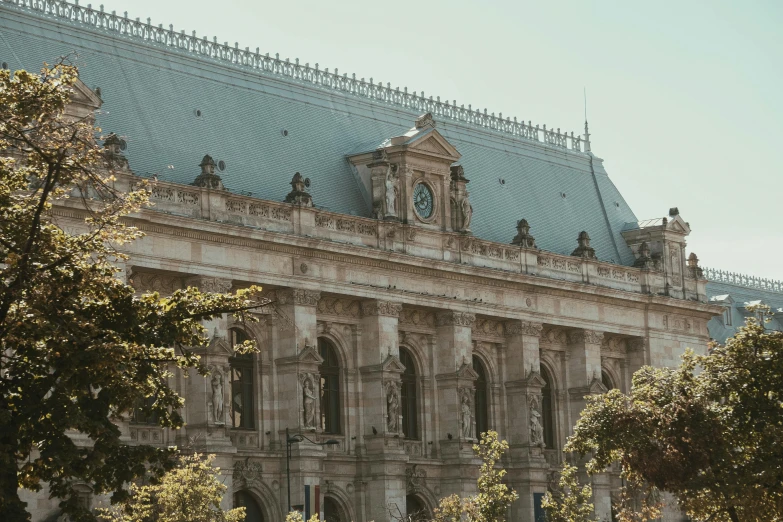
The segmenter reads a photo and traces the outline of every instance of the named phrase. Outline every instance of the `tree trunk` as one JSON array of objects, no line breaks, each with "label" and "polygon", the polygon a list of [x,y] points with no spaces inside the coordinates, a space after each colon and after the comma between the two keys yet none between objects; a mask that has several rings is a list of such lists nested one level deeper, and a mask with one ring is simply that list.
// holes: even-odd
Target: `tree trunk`
[{"label": "tree trunk", "polygon": [[[0,424],[0,520],[11,522],[30,520],[30,516],[26,509],[26,503],[21,501],[18,493],[17,466],[15,452],[17,441],[15,430]],[[5,418],[11,417],[10,412],[4,409],[0,413]]]},{"label": "tree trunk", "polygon": [[734,506],[729,506],[728,510],[727,511],[732,521],[733,522],[740,522],[738,515]]}]

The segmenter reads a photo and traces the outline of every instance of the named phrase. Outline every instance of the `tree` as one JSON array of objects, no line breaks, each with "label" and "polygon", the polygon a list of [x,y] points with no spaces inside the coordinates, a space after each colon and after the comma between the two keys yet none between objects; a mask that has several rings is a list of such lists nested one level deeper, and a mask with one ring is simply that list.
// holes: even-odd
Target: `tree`
[{"label": "tree", "polygon": [[108,522],[242,522],[245,518],[245,507],[240,507],[225,511],[220,506],[221,501],[228,488],[220,480],[220,468],[211,466],[215,455],[209,455],[203,460],[199,454],[181,457],[177,467],[167,472],[154,484],[141,485],[131,484],[129,498],[109,509],[102,509],[98,517]]},{"label": "tree", "polygon": [[[203,374],[206,370],[188,347],[205,345],[206,337],[200,321],[225,313],[241,313],[256,306],[256,287],[230,295],[202,293],[191,287],[164,298],[155,293],[135,298],[133,288],[118,279],[116,264],[127,258],[116,248],[142,235],[122,221],[122,216],[140,209],[148,201],[149,189],[123,194],[113,189],[114,173],[106,167],[91,119],[77,119],[64,113],[77,78],[77,69],[62,62],[36,73],[0,71],[0,520],[27,520],[29,516],[18,494],[18,487],[38,490],[47,482],[52,496],[63,499],[61,509],[79,519],[92,517],[80,507],[74,485],[87,482],[96,493],[112,492],[114,501],[125,497],[125,484],[146,473],[159,474],[171,465],[172,450],[122,444],[117,424],[144,399],[146,413],[156,415],[161,426],[175,428],[183,425],[179,412],[184,400],[165,384],[172,370],[195,367]],[[57,205],[86,216],[87,233],[71,235],[59,227],[51,210]],[[90,443],[75,443],[70,432],[82,433]]]},{"label": "tree", "polygon": [[507,472],[495,466],[508,447],[507,441],[499,441],[497,432],[491,430],[483,434],[479,444],[473,446],[474,453],[483,460],[477,484],[479,494],[465,498],[455,494],[441,499],[435,514],[435,522],[505,522],[510,505],[519,498],[517,494],[501,481]]},{"label": "tree", "polygon": [[547,492],[542,501],[542,506],[546,513],[546,522],[593,522],[597,520],[594,511],[594,506],[591,501],[592,495],[592,489],[590,485],[580,486],[577,476],[577,468],[564,463],[561,470],[556,492]]},{"label": "tree", "polygon": [[[587,465],[589,472],[601,472],[614,461],[620,461],[623,474],[630,485],[648,491],[656,489],[673,493],[689,516],[697,520],[744,522],[783,520],[783,349],[783,332],[766,330],[759,319],[752,317],[725,346],[711,345],[709,354],[701,356],[687,350],[679,368],[643,368],[634,374],[632,392],[627,396],[616,390],[591,399],[583,412],[565,449],[592,457]],[[768,310],[760,309],[756,311],[761,318]]]}]

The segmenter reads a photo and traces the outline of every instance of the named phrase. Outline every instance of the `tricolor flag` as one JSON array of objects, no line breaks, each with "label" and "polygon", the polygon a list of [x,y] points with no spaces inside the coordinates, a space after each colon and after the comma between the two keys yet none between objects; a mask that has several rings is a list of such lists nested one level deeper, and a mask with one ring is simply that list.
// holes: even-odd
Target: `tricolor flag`
[{"label": "tricolor flag", "polygon": [[324,518],[321,512],[320,499],[320,486],[318,485],[313,486],[309,485],[304,485],[304,520],[306,521],[310,519],[315,513],[320,519]]}]

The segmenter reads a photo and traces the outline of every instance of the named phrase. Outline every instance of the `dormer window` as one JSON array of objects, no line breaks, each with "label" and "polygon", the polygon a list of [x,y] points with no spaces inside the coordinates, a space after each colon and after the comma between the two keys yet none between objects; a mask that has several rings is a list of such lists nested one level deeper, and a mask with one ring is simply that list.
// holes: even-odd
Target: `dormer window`
[{"label": "dormer window", "polygon": [[723,320],[724,326],[733,326],[732,317],[732,308],[728,307],[724,309],[723,314]]}]

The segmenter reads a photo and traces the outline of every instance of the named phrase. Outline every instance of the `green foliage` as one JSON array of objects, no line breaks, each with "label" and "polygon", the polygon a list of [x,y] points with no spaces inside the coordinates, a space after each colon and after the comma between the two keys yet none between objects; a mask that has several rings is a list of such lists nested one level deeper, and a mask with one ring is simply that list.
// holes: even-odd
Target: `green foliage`
[{"label": "green foliage", "polygon": [[564,463],[560,472],[557,491],[553,492],[547,492],[542,501],[542,506],[546,512],[547,522],[593,522],[597,520],[594,513],[594,506],[591,501],[592,495],[592,489],[590,485],[580,486],[577,475],[577,468]]},{"label": "green foliage", "polygon": [[[297,511],[291,511],[286,517],[285,522],[304,522],[304,518],[301,512]],[[306,522],[319,522],[319,514],[315,514]]]},{"label": "green foliage", "polygon": [[228,488],[220,481],[220,469],[211,465],[215,455],[208,456],[203,460],[199,454],[181,458],[178,466],[164,474],[157,483],[150,485],[131,485],[129,498],[109,509],[102,509],[99,518],[108,522],[242,522],[245,518],[245,507],[224,511],[219,504]]},{"label": "green foliage", "polygon": [[[203,293],[191,287],[164,298],[154,293],[134,298],[134,289],[118,279],[116,265],[127,258],[115,248],[139,237],[141,232],[123,222],[121,217],[140,209],[149,199],[148,189],[125,194],[113,190],[114,176],[106,167],[91,121],[71,119],[63,114],[78,75],[75,68],[62,63],[44,68],[40,74],[0,70],[0,520],[24,520],[30,518],[18,495],[18,487],[37,490],[46,482],[52,496],[64,499],[60,506],[79,520],[92,518],[80,510],[73,486],[87,482],[95,493],[114,492],[113,500],[122,500],[126,484],[147,473],[160,474],[171,465],[172,450],[123,444],[116,423],[149,397],[146,414],[155,414],[161,426],[177,428],[183,424],[179,412],[184,400],[165,384],[172,371],[194,367],[205,373],[196,355],[186,348],[207,342],[201,321],[225,313],[240,312],[257,306],[251,300],[257,289],[238,292],[235,296]],[[72,216],[83,216],[87,231],[75,236],[59,227],[56,209],[66,207]],[[84,435],[78,445],[71,435],[76,433]]]},{"label": "green foliage", "polygon": [[489,431],[483,434],[479,444],[473,446],[474,453],[482,459],[479,478],[477,482],[478,494],[466,498],[462,498],[455,494],[441,499],[439,506],[436,510],[435,521],[440,522],[505,522],[510,505],[518,499],[518,494],[501,482],[507,471],[496,467],[496,464],[508,447],[507,441],[499,441],[497,432]]},{"label": "green foliage", "polygon": [[[698,520],[726,522],[783,520],[783,352],[783,332],[766,330],[756,318],[751,318],[725,346],[713,345],[708,355],[699,356],[688,350],[678,368],[641,368],[634,376],[631,394],[626,396],[616,390],[591,399],[565,449],[582,454],[592,454],[587,471],[600,472],[617,460],[629,485],[639,490],[645,499],[653,488],[673,493],[690,516]],[[654,507],[648,502],[645,509]]]}]

